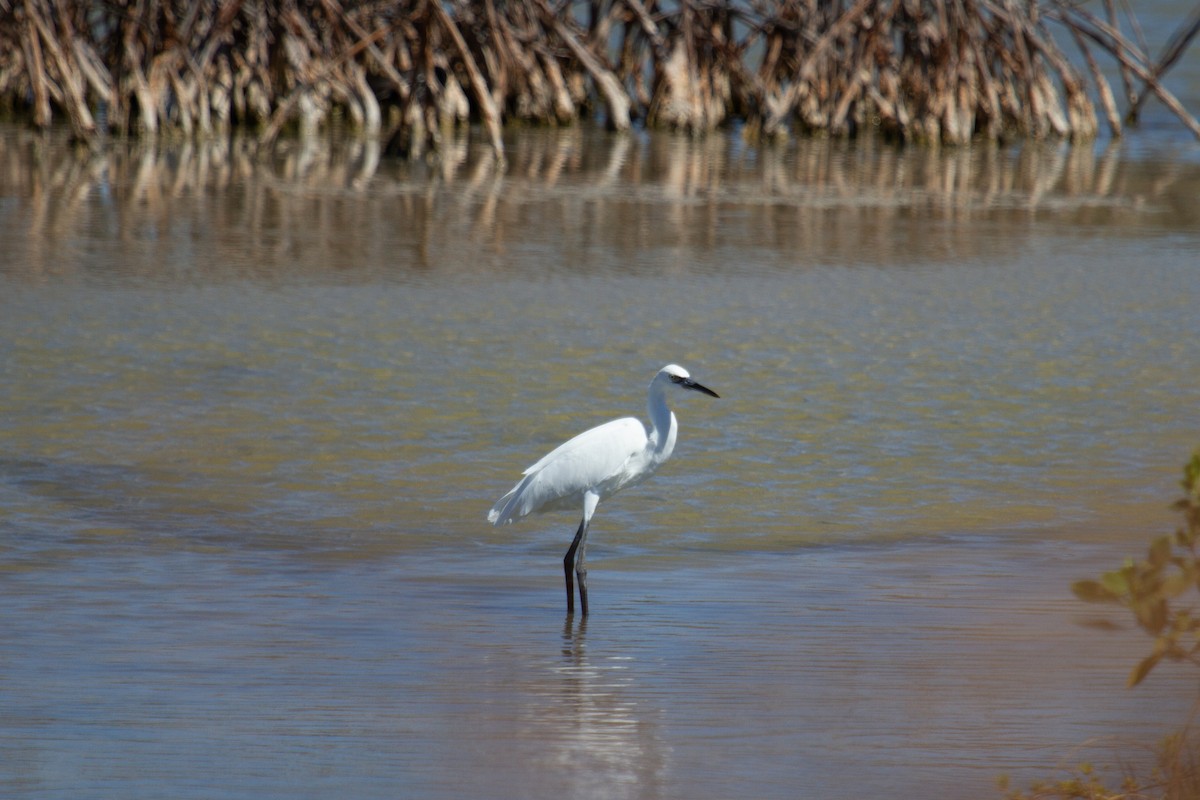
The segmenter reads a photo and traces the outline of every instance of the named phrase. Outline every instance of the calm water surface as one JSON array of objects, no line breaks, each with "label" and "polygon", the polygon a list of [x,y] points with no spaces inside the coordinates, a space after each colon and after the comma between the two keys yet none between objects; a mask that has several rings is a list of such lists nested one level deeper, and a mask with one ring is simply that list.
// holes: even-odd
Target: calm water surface
[{"label": "calm water surface", "polygon": [[[1199,443],[1200,161],[1194,147],[1173,154],[1038,147],[927,153],[823,143],[759,150],[732,141],[521,132],[505,171],[459,142],[441,165],[404,165],[356,144],[294,149],[261,161],[240,147],[115,152],[92,158],[8,128],[0,134],[0,790],[11,797],[718,798],[989,797],[1002,773],[1020,784],[1081,760],[1145,766],[1195,689],[1189,671],[1167,667],[1134,692],[1122,683],[1148,642],[1069,597],[1068,582],[1114,565],[1171,526],[1179,466]],[[643,413],[645,384],[673,360],[723,396],[682,398],[677,456],[653,481],[601,506],[590,541],[592,618],[564,620],[560,561],[577,521],[568,513],[493,530],[483,516],[526,466],[565,437],[612,416]]]}]

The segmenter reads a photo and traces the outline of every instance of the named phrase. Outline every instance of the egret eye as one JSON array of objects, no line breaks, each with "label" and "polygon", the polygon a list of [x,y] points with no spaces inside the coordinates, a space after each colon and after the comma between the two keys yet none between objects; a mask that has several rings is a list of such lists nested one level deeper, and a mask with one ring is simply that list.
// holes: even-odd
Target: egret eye
[{"label": "egret eye", "polygon": [[670,380],[674,383],[678,384],[683,382],[684,379],[680,376],[676,375],[670,375]]}]

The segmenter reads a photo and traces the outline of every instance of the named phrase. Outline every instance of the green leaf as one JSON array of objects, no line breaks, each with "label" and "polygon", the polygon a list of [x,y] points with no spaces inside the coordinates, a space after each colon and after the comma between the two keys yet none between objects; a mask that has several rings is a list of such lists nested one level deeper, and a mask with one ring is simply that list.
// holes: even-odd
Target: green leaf
[{"label": "green leaf", "polygon": [[1102,575],[1100,581],[1104,588],[1115,597],[1120,597],[1129,593],[1129,574],[1132,570],[1132,566],[1116,571],[1107,572]]},{"label": "green leaf", "polygon": [[1071,586],[1072,591],[1078,599],[1087,602],[1112,602],[1119,599],[1118,595],[1114,593],[1097,581],[1091,580],[1081,580],[1074,582]]},{"label": "green leaf", "polygon": [[1173,573],[1163,580],[1161,590],[1163,594],[1170,598],[1177,597],[1187,591],[1194,584],[1196,577],[1190,569],[1185,569],[1178,572]]},{"label": "green leaf", "polygon": [[1155,539],[1150,546],[1148,560],[1151,565],[1156,568],[1160,568],[1166,565],[1170,558],[1172,550],[1171,535],[1164,535]]},{"label": "green leaf", "polygon": [[1139,603],[1134,607],[1135,614],[1140,625],[1148,631],[1156,635],[1161,632],[1166,625],[1168,614],[1167,602],[1163,599],[1158,598]]},{"label": "green leaf", "polygon": [[1184,479],[1180,482],[1184,490],[1190,494],[1200,489],[1197,485],[1200,481],[1200,451],[1197,451],[1192,457],[1190,461],[1184,466]]},{"label": "green leaf", "polygon": [[1128,679],[1128,687],[1132,688],[1138,685],[1149,673],[1156,665],[1162,657],[1161,653],[1155,652],[1141,660],[1138,664],[1132,671]]}]

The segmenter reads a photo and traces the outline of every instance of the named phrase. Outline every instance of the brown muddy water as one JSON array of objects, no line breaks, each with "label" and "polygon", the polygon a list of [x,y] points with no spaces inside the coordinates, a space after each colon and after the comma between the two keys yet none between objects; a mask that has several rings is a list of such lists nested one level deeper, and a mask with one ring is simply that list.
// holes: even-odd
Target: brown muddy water
[{"label": "brown muddy water", "polygon": [[[1001,774],[1021,785],[1080,761],[1148,768],[1154,742],[1187,717],[1195,676],[1167,665],[1134,691],[1123,680],[1148,643],[1122,619],[1072,600],[1068,583],[1142,553],[1151,536],[1171,530],[1179,467],[1199,443],[1200,161],[1194,148],[1163,154],[1040,146],[935,153],[820,142],[757,150],[738,141],[531,131],[514,133],[503,172],[479,149],[457,141],[439,165],[393,162],[361,143],[298,147],[260,160],[239,144],[77,154],[57,140],[1,129],[0,154],[0,795],[45,798],[729,798],[991,797]],[[652,481],[602,504],[591,529],[591,618],[565,618],[560,560],[578,520],[566,513],[491,529],[484,514],[527,465],[569,435],[613,416],[643,413],[645,384],[667,362],[680,362],[723,397],[682,397],[676,456]]]}]

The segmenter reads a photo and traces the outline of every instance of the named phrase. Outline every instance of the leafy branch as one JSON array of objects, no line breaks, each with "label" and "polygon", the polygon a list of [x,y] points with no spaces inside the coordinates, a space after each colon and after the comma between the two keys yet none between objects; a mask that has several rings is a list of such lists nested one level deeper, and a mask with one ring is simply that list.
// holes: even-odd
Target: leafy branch
[{"label": "leafy branch", "polygon": [[1152,541],[1145,561],[1128,559],[1119,569],[1104,573],[1099,580],[1080,580],[1071,585],[1073,592],[1080,599],[1089,602],[1118,604],[1127,607],[1133,614],[1139,626],[1155,640],[1152,649],[1130,672],[1128,686],[1136,686],[1164,659],[1190,662],[1200,667],[1200,613],[1193,604],[1200,590],[1200,449],[1184,467],[1184,479],[1180,482],[1186,494],[1172,506],[1182,514],[1183,522],[1173,535],[1164,535]]}]

